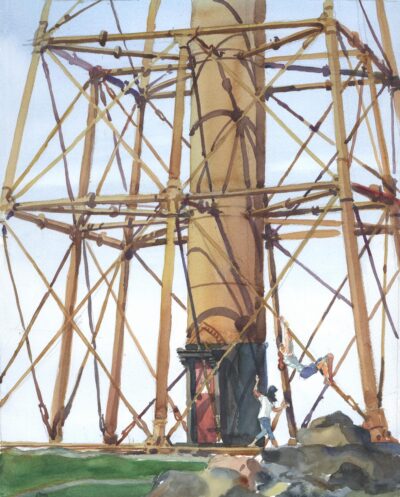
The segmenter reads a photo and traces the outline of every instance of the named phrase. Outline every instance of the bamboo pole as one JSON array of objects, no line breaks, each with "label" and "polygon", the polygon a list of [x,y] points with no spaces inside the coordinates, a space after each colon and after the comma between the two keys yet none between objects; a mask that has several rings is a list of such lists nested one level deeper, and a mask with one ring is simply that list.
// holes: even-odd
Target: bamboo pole
[{"label": "bamboo pole", "polygon": [[[298,57],[298,60],[310,60],[323,59],[327,59],[327,52],[313,52],[315,53],[303,54]],[[278,55],[265,58],[264,63],[276,62],[281,62],[290,60],[291,55],[285,55],[281,54],[283,55]],[[342,51],[338,52],[340,57],[356,57],[360,55],[360,50],[349,50],[345,53]]]},{"label": "bamboo pole", "polygon": [[293,33],[287,36],[274,41],[265,43],[241,54],[242,57],[247,57],[262,53],[268,50],[276,50],[289,43],[305,38],[322,30],[322,26],[318,26],[320,27],[307,29],[297,32]]},{"label": "bamboo pole", "polygon": [[[69,198],[23,202],[16,203],[13,207],[15,211],[27,211],[42,210],[46,208],[59,207],[67,207],[92,206],[108,204],[111,205],[124,205],[129,206],[144,203],[160,203],[166,200],[166,193],[157,193],[155,194],[110,195],[96,195],[90,194],[70,200]],[[337,182],[320,182],[314,182],[290,184],[260,188],[240,189],[222,192],[223,191],[204,192],[185,194],[185,199],[194,201],[208,199],[227,198],[239,196],[258,195],[307,191],[337,189]],[[153,213],[153,211],[143,211],[143,215],[147,216]]]},{"label": "bamboo pole", "polygon": [[[72,237],[75,229],[73,225],[47,218],[43,215],[35,215],[21,211],[19,211],[14,213],[14,217],[35,224],[41,229],[47,228]],[[125,247],[123,241],[108,236],[103,233],[94,233],[90,231],[85,233],[84,238],[95,241],[99,246],[104,245],[121,250]]]},{"label": "bamboo pole", "polygon": [[259,209],[255,209],[250,212],[250,215],[255,216],[263,216],[271,212],[284,207],[288,209],[292,209],[304,203],[312,202],[319,199],[329,196],[336,195],[337,193],[336,189],[330,189],[332,190],[323,191],[320,193],[312,194],[307,196],[303,196],[292,199],[288,198],[284,201]]},{"label": "bamboo pole", "polygon": [[[307,27],[322,27],[324,22],[320,19],[305,19],[307,20],[276,22],[245,24],[238,24],[223,26],[201,27],[182,29],[177,29],[160,31],[117,34],[106,34],[106,42],[153,39],[201,36],[219,34],[223,35],[227,34],[244,33],[249,31],[266,30]],[[50,37],[48,41],[48,45],[78,43],[95,43],[101,41],[101,35],[93,35],[83,36],[79,35],[77,36],[55,37]]]},{"label": "bamboo pole", "polygon": [[[105,55],[111,55],[118,59],[121,57],[130,57],[150,59],[158,58],[162,60],[173,60],[177,61],[180,57],[176,54],[164,54],[151,51],[123,50],[119,47],[111,48],[102,48],[90,46],[84,46],[67,44],[65,45],[47,45],[47,49],[67,50],[78,53],[85,53]],[[137,69],[143,69],[139,65]]]},{"label": "bamboo pole", "polygon": [[[396,59],[394,52],[393,47],[390,30],[386,13],[384,2],[384,0],[376,0],[376,8],[378,20],[380,28],[381,36],[382,43],[385,54],[390,64],[393,76],[398,78],[399,74]],[[393,98],[394,106],[398,121],[400,122],[400,92],[396,90],[393,94]]]},{"label": "bamboo pole", "polygon": [[346,142],[346,135],[343,102],[341,92],[340,61],[338,54],[337,25],[333,15],[333,0],[325,0],[324,6],[326,33],[326,43],[331,74],[335,132],[336,144],[338,153],[337,164],[338,169],[340,198],[342,209],[341,213],[343,225],[343,233],[351,298],[353,305],[353,313],[357,346],[360,364],[361,381],[366,409],[367,418],[364,425],[369,429],[373,440],[378,440],[385,436],[387,425],[383,409],[378,408],[377,389],[367,310],[360,262],[358,256],[358,250],[356,238],[354,234],[355,224],[353,209],[353,202],[349,168],[349,154]]},{"label": "bamboo pole", "polygon": [[[270,287],[275,289],[274,290],[271,296],[274,313],[274,329],[277,349],[283,342],[281,322],[279,318],[280,314],[280,306],[278,288],[276,285],[276,267],[274,253],[273,242],[271,238],[272,231],[270,225],[265,225],[265,233],[267,238],[268,260],[268,270]],[[288,443],[290,445],[296,443],[297,429],[292,398],[288,370],[286,367],[280,371],[281,381],[284,399],[289,404],[286,410],[286,416],[290,439]]]},{"label": "bamboo pole", "polygon": [[[126,255],[121,264],[121,272],[118,293],[118,303],[116,311],[116,320],[113,349],[112,368],[111,374],[119,389],[121,382],[122,363],[125,326],[125,314],[128,294],[131,257]],[[131,176],[129,194],[132,195],[138,195],[140,183],[142,145],[144,138],[143,133],[145,109],[146,108],[145,101],[142,101],[138,108],[138,115],[134,146],[134,157]],[[105,420],[105,425],[104,442],[108,444],[114,444],[119,440],[116,432],[118,419],[119,399],[118,391],[113,384],[110,384],[107,405]],[[160,2],[160,0],[152,0],[149,7],[147,22],[147,31],[151,31],[155,29],[155,22]],[[133,232],[132,228],[124,228],[124,239],[126,244],[131,244],[133,240]],[[153,40],[145,40],[144,52],[150,52],[153,47]],[[146,87],[150,78],[146,76],[141,79],[141,88]],[[147,70],[150,65],[149,60],[144,59],[142,64]],[[129,206],[135,208],[137,204],[134,203]],[[127,216],[126,221],[130,220]]]},{"label": "bamboo pole", "polygon": [[36,77],[37,70],[40,59],[40,41],[43,37],[46,31],[48,23],[48,18],[51,4],[51,0],[46,0],[41,15],[38,28],[35,34],[34,45],[36,48],[33,52],[24,89],[20,108],[18,116],[12,144],[4,179],[1,195],[1,200],[0,204],[7,201],[13,185],[25,127],[27,117],[31,98]]},{"label": "bamboo pole", "polygon": [[[166,246],[164,257],[164,267],[162,277],[162,283],[160,317],[157,356],[156,381],[156,395],[153,440],[156,445],[162,445],[166,444],[165,435],[165,429],[167,421],[167,392],[170,355],[170,341],[172,318],[171,312],[175,249],[174,244],[175,222],[174,217],[168,217],[167,224]],[[169,180],[167,190],[168,199],[167,205],[169,213],[175,216],[177,207],[176,202],[180,189],[180,177],[183,127],[185,90],[185,75],[188,58],[188,51],[186,46],[180,46],[180,54],[174,114],[172,144],[170,158]]]},{"label": "bamboo pole", "polygon": [[[377,94],[376,87],[373,81],[369,77],[369,85],[371,98],[374,103],[373,108],[378,143],[381,159],[382,168],[383,186],[384,191],[392,195],[396,193],[396,184],[391,174],[390,169],[389,156],[386,143],[379,103],[376,98]],[[396,202],[389,206],[390,218],[396,255],[397,259],[398,268],[400,268],[400,211],[398,203]],[[372,71],[371,62],[367,58],[367,70],[370,75]]]},{"label": "bamboo pole", "polygon": [[[72,351],[73,325],[69,317],[73,315],[77,297],[78,287],[79,271],[82,253],[82,238],[80,233],[76,232],[74,238],[74,245],[71,252],[70,266],[68,271],[65,298],[65,307],[67,311],[64,321],[59,363],[54,389],[51,413],[51,421],[55,441],[60,442],[63,435],[62,431],[63,427],[64,417],[65,400],[69,377]],[[85,137],[80,175],[78,196],[80,197],[87,194],[91,170],[95,137],[95,125],[89,128]],[[98,98],[98,81],[93,81],[90,85],[91,102],[89,102],[87,120],[88,124],[96,118]]]}]

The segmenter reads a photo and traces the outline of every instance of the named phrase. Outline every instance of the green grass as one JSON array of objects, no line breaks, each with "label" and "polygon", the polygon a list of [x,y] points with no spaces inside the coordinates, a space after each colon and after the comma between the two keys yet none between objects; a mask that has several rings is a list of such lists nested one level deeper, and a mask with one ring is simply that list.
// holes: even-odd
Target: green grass
[{"label": "green grass", "polygon": [[124,485],[103,486],[101,485],[78,485],[67,489],[51,492],[42,491],[42,494],[39,493],[38,497],[84,497],[144,497],[151,489],[153,484],[149,483],[150,484]]},{"label": "green grass", "polygon": [[[169,469],[187,471],[201,471],[207,464],[203,462],[181,461],[171,461],[155,458],[140,460],[136,457],[101,453],[90,455],[76,454],[70,451],[49,450],[45,451],[25,451],[9,450],[0,455],[0,497],[11,497],[34,489],[38,497],[44,496],[59,497],[143,497],[151,487],[153,477]],[[118,485],[84,484],[62,489],[46,492],[46,488],[69,482],[89,479],[98,480],[143,480],[137,484],[122,483]]]}]

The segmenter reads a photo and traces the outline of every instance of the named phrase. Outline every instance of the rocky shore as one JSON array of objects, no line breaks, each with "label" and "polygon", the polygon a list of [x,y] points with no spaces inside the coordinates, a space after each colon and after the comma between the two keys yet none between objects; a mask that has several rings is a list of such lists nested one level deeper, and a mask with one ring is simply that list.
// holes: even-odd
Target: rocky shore
[{"label": "rocky shore", "polygon": [[210,458],[207,469],[199,473],[168,471],[155,479],[153,488],[147,497],[248,497],[258,495],[273,497],[365,497],[373,495],[379,497],[400,497],[400,445],[392,443],[371,443],[368,432],[362,428],[353,424],[352,420],[341,412],[336,413],[314,420],[307,429],[298,430],[298,446],[283,446],[276,449],[265,449],[258,457],[220,455]]}]

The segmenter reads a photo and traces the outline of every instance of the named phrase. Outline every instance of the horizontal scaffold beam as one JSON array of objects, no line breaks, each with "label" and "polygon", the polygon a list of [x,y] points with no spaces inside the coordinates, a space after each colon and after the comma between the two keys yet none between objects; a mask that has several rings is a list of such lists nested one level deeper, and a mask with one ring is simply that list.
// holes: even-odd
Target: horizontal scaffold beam
[{"label": "horizontal scaffold beam", "polygon": [[[308,60],[327,59],[328,55],[327,52],[315,52],[314,53],[304,54],[300,54],[295,60]],[[274,56],[266,57],[264,62],[267,63],[290,61],[293,59],[293,55],[284,55],[286,54],[278,55],[280,54]],[[339,53],[340,57],[357,57],[361,55],[361,52],[358,50],[349,50],[345,52],[341,51]]]},{"label": "horizontal scaffold beam", "polygon": [[78,53],[86,53],[102,55],[110,55],[116,58],[125,57],[137,57],[143,59],[143,58],[152,59],[156,58],[162,60],[173,60],[177,61],[180,57],[176,54],[166,54],[158,52],[154,52],[148,53],[142,51],[134,50],[124,50],[119,47],[111,48],[86,46],[67,44],[63,45],[59,44],[55,45],[48,44],[46,47],[48,50],[53,48],[71,51]]},{"label": "horizontal scaffold beam", "polygon": [[47,42],[48,44],[55,45],[77,43],[104,43],[118,41],[124,41],[167,38],[174,38],[212,35],[219,34],[223,35],[228,34],[242,33],[250,31],[286,29],[308,27],[321,28],[325,25],[322,19],[307,19],[305,20],[261,23],[249,24],[238,24],[223,26],[203,27],[180,29],[165,30],[152,32],[124,33],[118,33],[110,34],[103,32],[96,35],[53,37],[39,40],[39,43]]},{"label": "horizontal scaffold beam", "polygon": [[[33,223],[41,229],[45,228],[73,237],[75,229],[73,225],[47,218],[43,215],[34,215],[26,212],[18,211],[14,213],[14,217],[18,219]],[[123,245],[121,241],[115,238],[110,237],[102,233],[87,233],[84,238],[94,241],[99,245],[105,245],[114,248],[123,249]]]},{"label": "horizontal scaffold beam", "polygon": [[[279,210],[267,212],[264,215],[267,217],[285,217],[303,215],[310,214],[314,215],[318,215],[325,210],[323,207],[317,206],[313,206],[308,208],[298,208],[290,210],[288,209]],[[383,210],[388,207],[384,203],[376,202],[354,202],[354,205],[360,210]],[[329,212],[341,212],[341,206],[333,206],[326,211]]]},{"label": "horizontal scaffold beam", "polygon": [[[48,229],[73,237],[76,229],[73,225],[47,218],[43,215],[35,215],[25,212],[15,212],[14,217],[18,219],[33,223],[41,229]],[[135,250],[157,246],[165,245],[166,239],[158,237],[165,235],[165,229],[161,229],[146,234],[136,238],[133,242],[128,245],[130,249]],[[103,245],[121,250],[125,250],[128,248],[123,240],[119,240],[115,238],[111,237],[104,233],[97,233],[87,230],[83,227],[78,231],[83,233],[83,238],[96,242],[97,245],[101,246]],[[182,243],[187,243],[187,237],[182,237]],[[177,239],[174,244],[178,244]]]},{"label": "horizontal scaffold beam", "polygon": [[[126,206],[153,203],[157,204],[166,201],[166,193],[155,194],[121,195],[101,195],[89,194],[83,197],[78,198],[72,201],[68,198],[43,201],[19,202],[9,206],[9,209],[15,211],[41,211],[45,209],[68,207],[85,207],[93,208],[98,205],[122,205]],[[225,192],[220,191],[188,194],[182,193],[181,200],[201,200],[221,198],[228,198],[238,196],[248,196],[270,194],[286,193],[313,190],[335,190],[338,185],[334,182],[315,182],[284,185]],[[143,213],[148,216],[148,212],[155,214],[153,211],[147,211]],[[7,210],[4,204],[3,209]]]}]

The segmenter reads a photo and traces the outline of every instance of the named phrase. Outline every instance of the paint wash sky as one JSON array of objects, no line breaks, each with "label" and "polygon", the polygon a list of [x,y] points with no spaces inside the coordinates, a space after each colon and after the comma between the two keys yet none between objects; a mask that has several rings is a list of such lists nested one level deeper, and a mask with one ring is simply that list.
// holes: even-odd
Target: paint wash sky
[{"label": "paint wash sky", "polygon": [[[0,169],[3,177],[30,58],[32,40],[43,3],[38,0],[3,0],[0,7],[0,85],[2,101],[0,127]],[[281,285],[281,310],[303,341],[315,326],[332,296],[300,269],[292,268]],[[151,361],[155,366],[159,307],[159,289],[137,262],[133,262],[128,311],[129,322]],[[32,382],[28,377],[1,410],[1,439],[6,440],[46,440],[46,433],[41,423]],[[65,441],[95,442],[100,440],[93,375],[93,362],[90,358],[72,410],[65,427]],[[28,163],[54,123],[43,72],[39,66],[37,85],[34,92],[19,163],[21,168]],[[69,244],[65,237],[12,219],[11,225],[50,279]],[[341,238],[314,241],[300,257],[336,289],[346,273]],[[123,390],[139,413],[153,397],[154,382],[128,336],[125,347]],[[317,357],[331,350],[340,355],[353,333],[351,314],[343,301],[339,301],[325,322],[311,349]],[[12,353],[22,333],[4,260],[1,254],[0,288],[1,292],[1,370]],[[45,289],[17,246],[9,237],[17,284],[22,296],[25,321],[29,320]],[[388,367],[385,386],[385,406],[393,433],[400,435],[399,410],[399,347],[387,325],[386,347]],[[280,133],[272,121],[267,118],[267,184],[274,184],[298,149]],[[268,21],[318,17],[322,10],[322,0],[269,0],[268,5]],[[61,30],[58,34],[97,34],[103,29],[116,32],[108,0]],[[376,48],[357,1],[335,0],[335,16],[371,46]],[[55,304],[49,301],[32,332],[32,348],[36,356],[62,323],[62,317]],[[128,32],[145,31],[148,0],[115,0],[123,30]],[[188,27],[190,23],[190,1],[162,0],[156,29]],[[40,184],[27,193],[25,200],[66,198],[61,162]],[[321,92],[314,95],[296,94],[282,98],[311,121],[316,120],[329,101],[330,94]],[[316,376],[305,383],[296,379],[293,384],[297,421],[301,422],[322,386],[322,379]],[[59,344],[55,344],[37,369],[46,404],[51,406],[51,396],[58,362]],[[338,383],[362,405],[357,359],[353,349],[337,378]],[[181,367],[174,351],[185,343],[186,315],[179,307],[174,306],[170,381],[180,372]],[[99,124],[94,164],[101,164],[92,174],[91,192],[109,157],[110,132]],[[170,134],[166,127],[154,119],[148,122],[147,134],[164,160],[168,162]],[[105,316],[98,342],[98,349],[106,363],[110,365],[115,310],[112,306]],[[55,66],[48,61],[60,111],[64,110],[76,91]],[[27,352],[23,349],[0,388],[2,397],[28,367]],[[400,1],[387,1],[386,6],[395,48],[400,47]],[[84,100],[78,104],[74,116],[64,128],[68,144],[81,129],[85,120],[87,104]],[[351,411],[334,392],[329,391],[315,414],[319,415],[340,409],[352,416]],[[288,182],[311,181],[319,171],[303,157]],[[271,319],[268,315],[269,364],[270,381],[279,384]],[[365,128],[360,134],[355,153],[368,164],[375,164]],[[140,254],[159,276],[162,271],[163,249],[153,249]],[[379,296],[368,265],[364,260],[367,299],[370,310]],[[380,353],[380,309],[371,323],[376,364]],[[84,347],[76,337],[70,377],[74,378],[85,353]],[[175,293],[185,302],[185,286],[180,260],[176,258]],[[55,0],[50,15],[51,25],[72,5],[71,1]],[[112,249],[94,247],[103,267],[108,267],[117,255]],[[398,300],[399,290],[396,282],[389,298],[395,322],[399,324]],[[119,175],[114,172],[103,193],[123,192]],[[69,158],[72,176],[76,179],[82,149],[78,146]],[[57,137],[43,156],[42,168],[59,153]],[[172,392],[181,409],[185,402],[185,386],[182,382]],[[378,269],[383,265],[383,246],[382,239],[373,246]],[[87,312],[85,307],[76,320],[89,337]],[[389,129],[388,99],[385,95],[381,100],[385,127]],[[121,406],[119,430],[130,423],[131,415]],[[374,26],[378,31],[374,2],[364,2]],[[296,120],[287,119],[293,131],[305,138],[305,130]],[[329,150],[321,141],[315,140],[314,151],[326,158]],[[101,375],[101,398],[104,409],[109,385]],[[64,295],[65,269],[55,288],[60,296]],[[94,296],[94,305],[99,308],[105,295],[102,287]],[[355,95],[353,91],[345,101],[347,111],[354,110]],[[356,171],[356,180],[368,184],[375,181]],[[163,102],[160,106],[166,115],[172,116],[171,103]],[[395,260],[391,249],[389,255],[389,275],[393,274]],[[156,191],[151,183],[144,179],[142,192]],[[144,437],[135,429],[127,440],[139,441]],[[310,51],[324,51],[324,42],[322,37]],[[282,268],[287,261],[286,257],[277,255],[277,268]],[[185,151],[183,157],[183,171],[187,173],[189,154]],[[287,436],[282,424],[277,437],[283,442]],[[324,131],[333,137],[332,122],[327,122]],[[284,246],[293,252],[299,242],[287,242]],[[92,262],[91,267],[92,283],[99,277]],[[162,50],[168,42],[156,41],[155,50]],[[82,72],[66,66],[82,82]],[[86,294],[83,277],[79,292],[80,299]],[[97,60],[106,67],[113,63],[104,57]],[[284,84],[300,80],[290,73]],[[143,159],[151,165],[152,157],[147,149]],[[117,126],[123,121],[117,114],[113,117]],[[120,152],[126,165],[130,160],[126,153]],[[189,126],[188,109],[185,116],[186,132]],[[179,432],[176,440],[183,440],[183,433]],[[151,425],[151,412],[145,420]],[[347,297],[349,292],[346,286],[343,292]],[[138,43],[131,48],[143,48]]]}]

